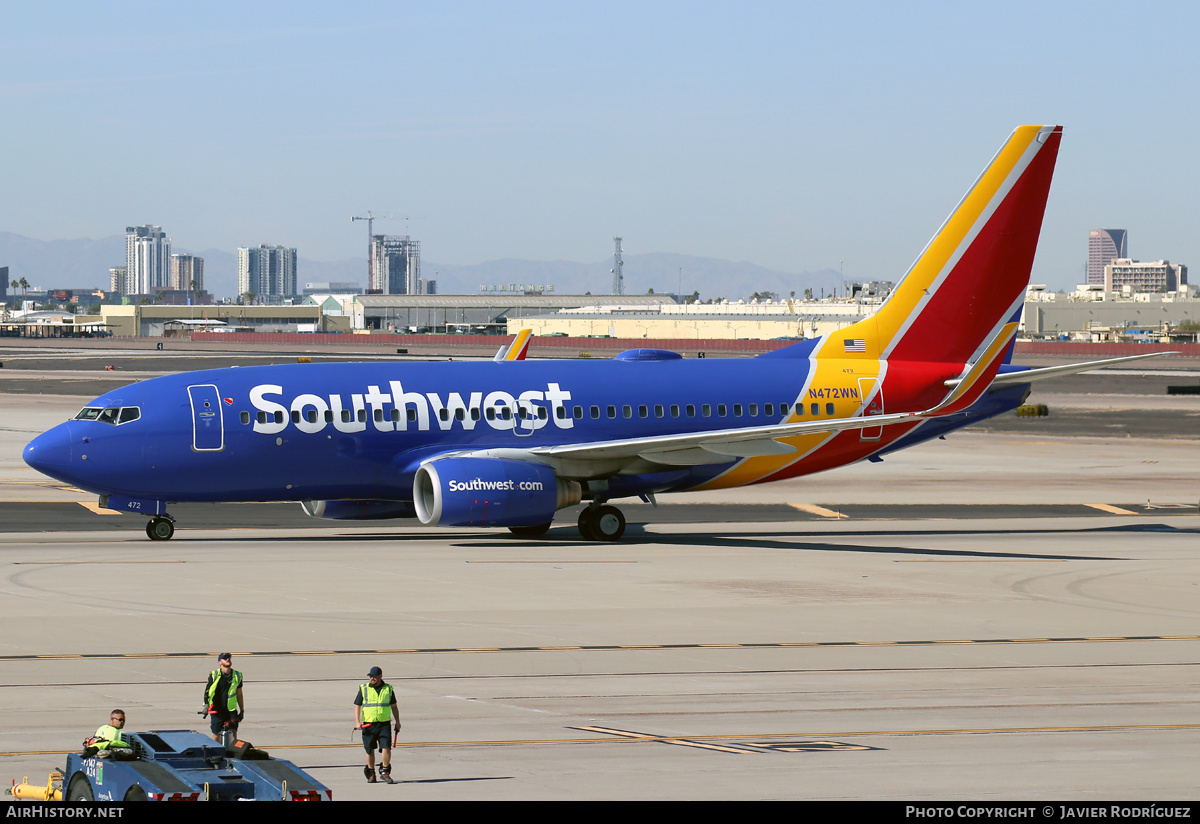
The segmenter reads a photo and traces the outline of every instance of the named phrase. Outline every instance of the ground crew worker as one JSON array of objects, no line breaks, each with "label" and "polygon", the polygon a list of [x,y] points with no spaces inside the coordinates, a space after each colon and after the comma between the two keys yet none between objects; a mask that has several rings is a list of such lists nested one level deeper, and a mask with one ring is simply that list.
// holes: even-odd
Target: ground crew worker
[{"label": "ground crew worker", "polygon": [[205,687],[204,698],[205,712],[210,720],[210,731],[214,740],[219,742],[223,731],[227,728],[236,735],[239,722],[244,718],[245,706],[242,687],[243,683],[243,674],[232,668],[231,653],[220,653],[218,660],[219,668],[211,672]]},{"label": "ground crew worker", "polygon": [[366,753],[366,765],[363,770],[368,783],[376,783],[374,751],[377,746],[382,752],[379,776],[385,783],[392,784],[390,758],[392,742],[392,719],[396,718],[396,730],[400,728],[395,694],[393,688],[382,680],[382,669],[373,666],[368,673],[369,682],[360,686],[355,699],[355,727],[361,730],[363,743]]},{"label": "ground crew worker", "polygon": [[94,736],[84,742],[85,752],[89,751],[97,757],[118,757],[132,755],[132,748],[122,732],[126,719],[124,711],[120,709],[114,709],[110,714],[110,723],[98,728]]}]

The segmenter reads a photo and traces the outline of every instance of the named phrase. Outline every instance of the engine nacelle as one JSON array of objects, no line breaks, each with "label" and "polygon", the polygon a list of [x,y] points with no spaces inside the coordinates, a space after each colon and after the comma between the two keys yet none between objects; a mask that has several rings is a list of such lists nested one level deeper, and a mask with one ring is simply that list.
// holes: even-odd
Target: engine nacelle
[{"label": "engine nacelle", "polygon": [[383,500],[318,500],[318,501],[300,501],[305,513],[312,517],[334,520],[373,520],[415,517],[415,510],[412,502]]},{"label": "engine nacelle", "polygon": [[541,463],[498,458],[448,457],[424,463],[417,470],[414,481],[414,503],[418,519],[425,525],[473,526],[534,526],[550,522],[556,510],[580,502],[582,495],[580,482],[559,480],[551,468]]}]

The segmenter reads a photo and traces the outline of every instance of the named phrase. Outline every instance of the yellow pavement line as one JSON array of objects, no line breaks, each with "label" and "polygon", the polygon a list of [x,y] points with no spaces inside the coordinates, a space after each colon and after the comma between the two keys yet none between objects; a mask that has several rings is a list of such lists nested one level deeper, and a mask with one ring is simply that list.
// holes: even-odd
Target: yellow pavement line
[{"label": "yellow pavement line", "polygon": [[788,505],[801,511],[828,518],[842,519],[846,517],[841,513],[812,504],[790,503]]},{"label": "yellow pavement line", "polygon": [[1085,506],[1109,513],[1121,515],[1133,515],[1137,514],[1136,512],[1129,510],[1106,504],[1093,503],[1091,504],[1085,504]]},{"label": "yellow pavement line", "polygon": [[92,501],[77,501],[76,503],[95,514],[102,515],[115,515],[119,516],[123,513],[115,510],[103,508],[99,506],[98,502]]}]

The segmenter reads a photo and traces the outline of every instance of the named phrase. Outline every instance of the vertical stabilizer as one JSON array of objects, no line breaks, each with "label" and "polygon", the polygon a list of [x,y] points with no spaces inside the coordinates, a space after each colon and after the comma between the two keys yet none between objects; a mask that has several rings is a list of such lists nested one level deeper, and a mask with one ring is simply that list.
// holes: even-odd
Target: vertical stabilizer
[{"label": "vertical stabilizer", "polygon": [[981,348],[994,342],[996,335],[1020,309],[1029,279],[1061,136],[1061,126],[1021,126],[1014,133],[939,230],[876,314],[835,334],[822,347],[821,356],[882,358],[963,364],[977,359]]}]

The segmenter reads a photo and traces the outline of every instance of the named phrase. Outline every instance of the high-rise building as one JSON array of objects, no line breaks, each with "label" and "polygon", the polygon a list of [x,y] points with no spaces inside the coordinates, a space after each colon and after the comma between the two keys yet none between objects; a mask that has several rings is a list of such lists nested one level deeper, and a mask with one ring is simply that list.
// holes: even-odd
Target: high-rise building
[{"label": "high-rise building", "polygon": [[121,296],[128,294],[126,291],[127,281],[127,267],[114,267],[110,269],[110,291],[115,294]]},{"label": "high-rise building", "polygon": [[420,294],[420,242],[412,240],[407,236],[402,237],[382,235],[376,235],[372,237],[371,256],[371,274],[369,290],[376,294]]},{"label": "high-rise building", "polygon": [[9,266],[0,267],[0,304],[3,304],[7,302],[7,291],[10,283],[9,278]]},{"label": "high-rise building", "polygon": [[257,247],[239,247],[238,252],[238,285],[239,295],[254,294],[256,300],[267,303],[274,303],[297,295],[297,249],[288,247],[261,245]]},{"label": "high-rise building", "polygon": [[1089,231],[1087,282],[1092,285],[1105,284],[1105,266],[1118,258],[1128,258],[1127,233],[1126,229],[1094,229]]},{"label": "high-rise building", "polygon": [[183,291],[200,292],[204,290],[203,273],[204,259],[188,254],[171,254],[170,288]]},{"label": "high-rise building", "polygon": [[126,286],[123,294],[148,294],[169,288],[171,239],[167,237],[159,226],[145,225],[126,227],[127,254],[126,263]]}]

